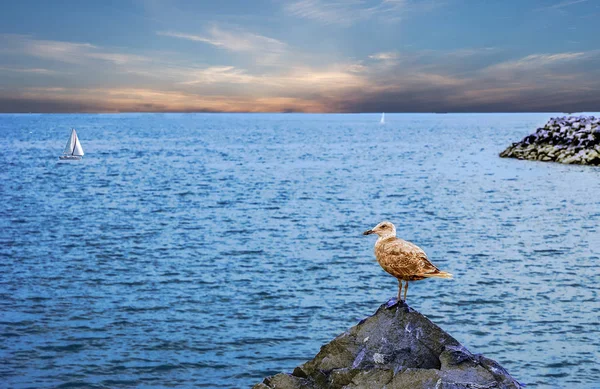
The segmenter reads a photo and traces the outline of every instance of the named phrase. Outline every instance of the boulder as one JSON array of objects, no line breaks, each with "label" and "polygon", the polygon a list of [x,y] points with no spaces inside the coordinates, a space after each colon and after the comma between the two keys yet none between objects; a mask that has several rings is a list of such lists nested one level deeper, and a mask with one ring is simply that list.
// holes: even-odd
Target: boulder
[{"label": "boulder", "polygon": [[595,146],[600,144],[600,120],[592,116],[588,117],[583,116],[577,117],[551,118],[544,127],[538,129],[532,134],[525,137],[522,141],[514,143],[500,153],[500,157],[557,162],[569,164],[600,165],[600,157],[596,153]]},{"label": "boulder", "polygon": [[391,389],[426,388],[451,389],[482,388],[495,389],[522,388],[521,384],[509,375],[507,371],[495,361],[470,352],[456,340],[417,311],[404,304],[397,304],[394,299],[383,305],[373,315],[363,320],[321,348],[320,352],[311,360],[299,366],[290,374],[281,373],[264,379],[262,383],[255,385],[254,389],[313,389],[338,388],[355,389],[364,388],[375,389],[382,388]]}]

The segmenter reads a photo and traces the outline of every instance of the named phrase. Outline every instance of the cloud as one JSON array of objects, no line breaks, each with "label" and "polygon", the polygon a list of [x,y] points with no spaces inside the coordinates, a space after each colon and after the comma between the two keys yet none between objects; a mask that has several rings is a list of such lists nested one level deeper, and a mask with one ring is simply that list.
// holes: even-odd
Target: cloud
[{"label": "cloud", "polygon": [[407,111],[412,112],[457,111],[462,112],[572,110],[582,109],[595,110],[600,100],[600,80],[600,71],[585,71],[586,67],[597,70],[598,52],[537,53],[508,61],[503,61],[466,72],[459,68],[449,68],[446,61],[447,53],[439,53],[437,59],[432,52],[401,55],[404,61],[394,63],[390,66],[382,66],[378,60],[368,67],[365,86],[357,93],[338,94],[332,104],[337,110],[354,112],[377,111]]},{"label": "cloud", "polygon": [[25,38],[21,40],[23,52],[29,55],[47,59],[56,60],[63,62],[80,62],[82,58],[97,48],[89,43],[76,43],[56,41],[40,40],[36,40]]},{"label": "cloud", "polygon": [[83,55],[86,57],[92,59],[97,59],[108,62],[118,65],[126,65],[134,63],[139,63],[149,61],[149,58],[142,56],[137,55],[116,53],[98,52],[90,52]]},{"label": "cloud", "polygon": [[247,74],[244,70],[238,69],[232,66],[217,66],[201,69],[189,69],[187,72],[182,70],[179,74],[187,79],[179,83],[186,85],[209,84],[231,83],[238,84],[246,84],[258,81],[257,77]]},{"label": "cloud", "polygon": [[[237,53],[263,54],[268,42],[275,42],[270,50],[280,51],[282,63],[278,66],[257,64],[253,57],[250,67],[239,62],[206,66],[175,56],[154,53],[153,57],[129,54],[87,43],[41,40],[23,36],[6,38],[12,45],[3,45],[2,55],[8,52],[54,61],[72,60],[67,70],[74,74],[95,72],[102,73],[102,77],[73,78],[68,87],[55,83],[54,71],[40,65],[21,69],[9,66],[0,67],[0,76],[15,78],[8,73],[36,75],[28,85],[44,87],[31,88],[11,86],[8,82],[0,92],[0,111],[10,111],[21,105],[23,111],[49,110],[104,111],[213,111],[233,112],[286,111],[292,110],[312,112],[351,111],[454,111],[529,110],[556,109],[562,105],[571,107],[574,100],[585,107],[600,100],[600,73],[598,63],[600,52],[582,52],[534,53],[517,58],[493,62],[495,49],[463,49],[451,51],[383,51],[353,60],[323,60],[299,55],[282,42],[240,30],[224,32],[216,27],[198,38],[210,40],[212,45]],[[116,87],[107,87],[105,80],[126,74]]]},{"label": "cloud", "polygon": [[0,72],[5,72],[24,73],[33,74],[46,75],[50,75],[56,74],[60,73],[56,71],[43,68],[16,68],[0,67]]},{"label": "cloud", "polygon": [[567,1],[563,1],[559,3],[546,7],[546,8],[551,9],[557,9],[562,8],[581,3],[587,2],[589,0],[569,0]]},{"label": "cloud", "polygon": [[325,2],[320,0],[299,0],[286,5],[285,10],[289,13],[295,16],[316,21],[325,24],[339,24],[346,25],[351,24],[363,18],[367,18],[372,11],[368,8],[362,7],[363,2],[354,0]]},{"label": "cloud", "polygon": [[367,86],[367,80],[362,69],[353,64],[330,65],[325,68],[316,68],[305,66],[298,66],[283,69],[277,72],[250,73],[246,70],[230,66],[214,67],[209,67],[201,69],[175,69],[171,76],[181,81],[177,83],[191,92],[202,92],[206,94],[222,94],[225,90],[232,95],[243,95],[262,96],[271,98],[280,97],[308,98],[308,96],[327,95],[337,94],[343,91]]},{"label": "cloud", "polygon": [[399,58],[399,54],[397,52],[393,51],[388,51],[390,52],[382,52],[371,55],[370,54],[368,58],[376,60],[385,61],[395,60]]},{"label": "cloud", "polygon": [[362,75],[350,70],[356,70],[351,66],[335,65],[328,68],[320,69],[315,69],[308,67],[300,67],[292,68],[290,72],[276,77],[269,81],[270,84],[278,86],[282,89],[288,89],[297,91],[305,91],[311,93],[324,93],[332,91],[346,90],[352,88],[358,88],[366,86],[368,80]]},{"label": "cloud", "polygon": [[35,95],[41,93],[60,93],[68,91],[69,89],[62,87],[25,87],[27,88],[22,88],[23,94],[26,95]]},{"label": "cloud", "polygon": [[227,30],[221,28],[217,26],[213,26],[208,30],[207,35],[194,35],[185,33],[170,31],[161,31],[157,33],[158,35],[205,43],[232,51],[237,52],[262,52],[266,51],[270,52],[279,53],[286,51],[286,44],[276,39],[253,33],[237,29]]},{"label": "cloud", "polygon": [[483,72],[492,73],[497,75],[501,74],[511,76],[512,73],[517,72],[532,71],[539,72],[543,69],[551,67],[560,66],[580,60],[590,56],[590,53],[580,52],[564,52],[566,53],[546,54],[534,54],[526,56],[516,60],[502,62],[489,66]]},{"label": "cloud", "polygon": [[33,111],[32,106],[46,107],[79,107],[78,110],[91,111],[86,107],[96,107],[97,111],[109,112],[114,111],[219,111],[228,112],[247,111],[251,112],[268,111],[295,111],[326,112],[330,106],[327,100],[335,100],[337,95],[356,90],[366,86],[366,80],[356,68],[356,64],[338,64],[320,68],[300,66],[283,69],[279,72],[251,73],[244,69],[231,66],[212,66],[204,68],[181,67],[157,68],[150,73],[159,81],[167,79],[171,82],[151,88],[130,87],[108,88],[22,88],[4,93],[0,93],[0,99],[10,98],[22,101],[26,111]]},{"label": "cloud", "polygon": [[165,111],[178,112],[278,112],[286,111],[309,112],[322,112],[323,106],[318,102],[308,99],[289,97],[246,97],[240,96],[234,97],[225,95],[207,96],[200,94],[169,90],[165,91],[142,88],[79,88],[52,90],[42,88],[34,89],[30,88],[22,90],[8,97],[0,94],[0,112],[139,112]]},{"label": "cloud", "polygon": [[333,0],[329,1],[325,0],[298,0],[285,4],[284,9],[287,13],[297,17],[315,21],[327,25],[334,25],[349,26],[360,21],[375,18],[385,21],[392,22],[398,21],[408,13],[416,11],[429,11],[441,5],[442,0],[380,0],[372,5],[363,0]]},{"label": "cloud", "polygon": [[[365,80],[360,74],[367,68],[359,63],[335,63],[324,66],[311,66],[297,60],[303,56],[295,52],[294,60],[276,67],[275,61],[265,62],[268,54],[283,55],[287,47],[283,42],[256,34],[245,32],[226,32],[214,26],[208,36],[213,44],[234,51],[247,52],[262,57],[252,61],[253,70],[231,65],[198,66],[191,62],[179,60],[175,57],[165,60],[144,56],[121,53],[88,43],[40,40],[25,36],[12,36],[5,39],[11,42],[10,50],[13,54],[29,56],[47,60],[67,62],[72,65],[68,70],[74,74],[81,72],[92,72],[102,76],[80,79],[75,85],[88,87],[102,84],[104,80],[119,73],[132,75],[125,82],[131,86],[150,85],[157,90],[177,89],[190,93],[201,93],[213,95],[225,93],[230,96],[240,95],[252,95],[256,97],[294,97],[316,93],[326,93],[363,85]],[[13,71],[34,73],[42,75],[52,75],[53,71],[39,67],[27,69],[4,68],[5,72]],[[106,67],[105,63],[112,63],[117,69]]]},{"label": "cloud", "polygon": [[217,40],[215,40],[197,35],[188,34],[184,33],[169,31],[158,31],[157,35],[170,37],[182,39],[199,42],[207,43],[216,46],[225,46]]},{"label": "cloud", "polygon": [[0,42],[5,47],[5,51],[36,57],[49,60],[67,63],[80,64],[94,60],[98,60],[118,65],[122,65],[147,61],[148,59],[143,56],[106,51],[97,46],[87,43],[70,42],[62,41],[34,39],[28,36],[20,35],[6,35],[0,35]]},{"label": "cloud", "polygon": [[247,54],[253,58],[253,62],[259,65],[268,66],[281,65],[282,59],[288,52],[287,44],[279,40],[233,27],[225,28],[215,25],[213,25],[204,35],[197,35],[173,31],[159,31],[156,35],[203,43],[235,53]]}]

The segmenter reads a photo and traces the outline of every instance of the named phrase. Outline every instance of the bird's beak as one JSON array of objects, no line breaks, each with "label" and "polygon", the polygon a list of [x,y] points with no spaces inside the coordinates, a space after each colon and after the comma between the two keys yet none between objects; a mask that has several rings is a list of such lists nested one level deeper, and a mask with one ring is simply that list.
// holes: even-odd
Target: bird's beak
[{"label": "bird's beak", "polygon": [[364,232],[363,231],[363,235],[369,235],[375,233],[371,230],[368,230]]}]

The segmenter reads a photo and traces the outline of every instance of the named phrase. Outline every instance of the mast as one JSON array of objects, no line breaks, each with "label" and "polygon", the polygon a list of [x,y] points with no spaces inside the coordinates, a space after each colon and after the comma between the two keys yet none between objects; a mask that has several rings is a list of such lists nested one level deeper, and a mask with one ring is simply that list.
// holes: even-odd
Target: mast
[{"label": "mast", "polygon": [[76,147],[77,141],[78,138],[77,138],[75,130],[73,129],[74,134],[75,132],[74,142],[71,155],[72,155],[73,157],[74,153]]}]

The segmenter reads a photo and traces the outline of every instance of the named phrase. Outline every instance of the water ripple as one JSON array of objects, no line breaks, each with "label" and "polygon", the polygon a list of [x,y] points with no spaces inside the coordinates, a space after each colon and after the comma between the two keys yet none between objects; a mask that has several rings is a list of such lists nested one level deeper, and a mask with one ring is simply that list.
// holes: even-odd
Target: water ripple
[{"label": "water ripple", "polygon": [[[600,380],[600,275],[595,270],[599,260],[600,184],[598,168],[499,159],[496,153],[547,120],[548,114],[450,115],[388,115],[388,124],[382,129],[375,115],[299,115],[122,114],[111,115],[0,115],[0,183],[0,378],[10,388],[246,387],[277,371],[289,371],[318,352],[321,345],[372,312],[395,291],[397,283],[377,266],[372,253],[373,241],[360,233],[384,219],[395,221],[400,235],[421,245],[437,265],[455,274],[454,281],[426,280],[410,286],[409,302],[474,351],[495,359],[529,387],[595,388]],[[76,127],[87,150],[84,160],[72,164],[57,161],[70,127]]]}]

